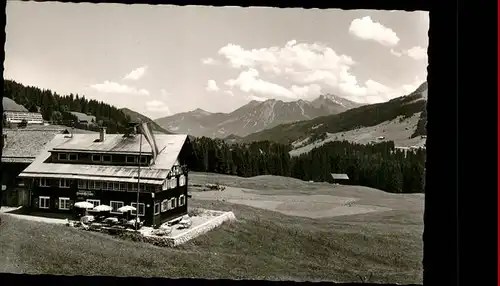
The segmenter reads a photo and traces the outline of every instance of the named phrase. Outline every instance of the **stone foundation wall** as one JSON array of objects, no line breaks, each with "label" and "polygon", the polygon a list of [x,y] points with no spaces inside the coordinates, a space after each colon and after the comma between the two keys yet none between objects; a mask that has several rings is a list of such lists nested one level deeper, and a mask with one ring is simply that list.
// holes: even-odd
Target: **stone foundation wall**
[{"label": "stone foundation wall", "polygon": [[237,220],[233,212],[225,212],[225,213],[213,219],[193,228],[188,230],[187,232],[172,238],[167,238],[167,240],[171,240],[170,245],[175,246],[182,244],[196,237],[206,233],[211,230],[218,227],[226,221],[232,221]]}]

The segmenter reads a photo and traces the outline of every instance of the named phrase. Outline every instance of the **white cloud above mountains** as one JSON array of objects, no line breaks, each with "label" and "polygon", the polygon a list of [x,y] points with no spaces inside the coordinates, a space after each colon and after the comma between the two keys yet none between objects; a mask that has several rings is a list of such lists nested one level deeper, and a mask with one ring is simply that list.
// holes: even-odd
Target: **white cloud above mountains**
[{"label": "white cloud above mountains", "polygon": [[131,80],[135,81],[138,80],[144,76],[146,72],[148,67],[146,66],[142,66],[132,71],[126,75],[125,76],[123,79],[126,80]]},{"label": "white cloud above mountains", "polygon": [[360,39],[365,40],[371,40],[379,43],[384,46],[391,47],[398,45],[400,40],[396,33],[391,29],[385,26],[378,22],[373,21],[370,16],[364,16],[366,17],[354,19],[351,23],[349,29],[349,33],[354,36]]},{"label": "white cloud above mountains", "polygon": [[201,60],[202,64],[207,65],[214,65],[218,64],[218,61],[217,61],[212,58],[205,58]]},{"label": "white cloud above mountains", "polygon": [[416,46],[412,48],[407,50],[406,53],[408,56],[416,60],[422,60],[427,59],[427,50],[419,46]]},{"label": "white cloud above mountains", "polygon": [[219,88],[215,80],[209,80],[207,81],[206,90],[210,92],[215,92],[219,91]]},{"label": "white cloud above mountains", "polygon": [[400,51],[399,52],[393,49],[390,50],[391,54],[396,55],[394,56],[400,57],[404,55],[418,61],[423,60],[427,60],[427,50],[419,46],[416,46],[409,49]]},{"label": "white cloud above mountains", "polygon": [[[151,94],[148,90],[141,88],[137,88],[129,85],[107,80],[101,83],[90,85],[91,88],[101,93],[115,94],[130,95],[139,95],[148,96]],[[143,66],[132,71],[125,76],[122,80],[131,80],[136,81],[143,77],[147,70],[147,66]]]},{"label": "white cloud above mountains", "polygon": [[163,116],[167,116],[171,114],[171,112],[168,106],[163,101],[157,100],[152,100],[147,102],[146,103],[146,109],[151,112],[158,113],[162,113]]},{"label": "white cloud above mountains", "polygon": [[[247,50],[238,45],[229,44],[221,48],[218,53],[226,60],[229,66],[240,71],[238,76],[226,81],[225,85],[231,88],[236,88],[245,93],[262,98],[270,98],[279,97],[285,99],[295,100],[302,98],[317,96],[324,90],[336,92],[340,95],[352,100],[369,103],[384,101],[392,97],[404,95],[404,87],[388,87],[370,78],[363,83],[359,83],[351,68],[357,64],[350,56],[335,52],[332,48],[320,43],[298,43],[294,40],[290,40],[282,47],[272,46],[274,47]],[[267,81],[265,75],[273,76],[273,78],[286,79],[287,84]],[[416,87],[422,82],[409,84]]]},{"label": "white cloud above mountains", "polygon": [[102,83],[98,84],[94,84],[90,86],[90,87],[99,92],[106,93],[124,94],[133,95],[138,95],[149,96],[150,94],[148,90],[144,89],[137,89],[137,88],[122,84],[106,80]]}]

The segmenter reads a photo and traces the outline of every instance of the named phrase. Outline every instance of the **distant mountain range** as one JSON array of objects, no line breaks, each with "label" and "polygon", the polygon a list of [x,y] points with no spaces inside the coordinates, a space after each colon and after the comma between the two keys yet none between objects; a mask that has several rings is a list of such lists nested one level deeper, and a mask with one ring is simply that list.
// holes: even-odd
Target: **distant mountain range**
[{"label": "distant mountain range", "polygon": [[338,96],[328,94],[320,96],[312,101],[301,100],[290,102],[284,102],[280,100],[270,99],[262,102],[256,101],[252,101],[245,105],[230,113],[213,113],[200,109],[195,110],[157,119],[155,121],[159,125],[165,129],[178,133],[184,133],[199,137],[204,136],[214,138],[225,138],[229,136],[241,137],[286,123],[313,119],[322,116],[341,113],[352,108],[361,106],[361,104],[353,102]]},{"label": "distant mountain range", "polygon": [[[410,131],[407,139],[409,139],[426,134],[427,111],[426,113],[428,85],[426,81],[411,94],[393,99],[387,102],[362,106],[350,109],[342,113],[315,118],[310,120],[279,125],[275,127],[251,134],[239,139],[233,139],[232,142],[250,142],[267,140],[286,144],[290,144],[298,146],[300,141],[309,140],[314,140],[327,137],[331,134],[337,134],[341,137],[341,133],[366,127],[372,127],[390,122],[395,120],[402,124],[411,124],[402,128]],[[417,120],[405,120],[416,116],[418,116]],[[370,134],[363,134],[367,136]]]}]

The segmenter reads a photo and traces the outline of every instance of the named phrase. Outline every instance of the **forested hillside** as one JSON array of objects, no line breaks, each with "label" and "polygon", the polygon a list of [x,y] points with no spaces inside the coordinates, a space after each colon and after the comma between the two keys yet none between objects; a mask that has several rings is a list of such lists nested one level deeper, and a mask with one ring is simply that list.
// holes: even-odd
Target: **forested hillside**
[{"label": "forested hillside", "polygon": [[[70,113],[71,111],[95,115],[97,122],[101,122],[103,126],[107,127],[107,132],[112,133],[121,133],[126,131],[130,118],[117,108],[108,104],[94,100],[88,100],[83,96],[70,94],[63,96],[49,90],[43,90],[36,87],[26,86],[11,80],[4,80],[4,92],[3,96],[11,99],[23,106],[32,112],[40,112],[45,120],[51,121],[55,124],[70,126],[72,121],[76,121],[76,117]],[[83,129],[97,129],[97,126],[89,127],[85,125],[80,126],[75,123],[75,127]]]},{"label": "forested hillside", "polygon": [[424,180],[425,150],[420,150],[415,153],[408,153],[406,159],[403,152],[394,150],[394,145],[393,141],[369,145],[352,144],[346,141],[339,141],[331,142],[300,156],[291,158],[289,154],[290,148],[286,144],[273,143],[269,141],[255,142],[248,144],[228,144],[220,139],[212,139],[204,137],[192,140],[197,159],[189,166],[195,171],[236,175],[247,177],[267,174],[272,175],[288,176],[304,180],[333,182],[330,173],[346,173],[350,178],[350,184],[362,185],[375,188],[394,193],[417,193],[424,192]]}]

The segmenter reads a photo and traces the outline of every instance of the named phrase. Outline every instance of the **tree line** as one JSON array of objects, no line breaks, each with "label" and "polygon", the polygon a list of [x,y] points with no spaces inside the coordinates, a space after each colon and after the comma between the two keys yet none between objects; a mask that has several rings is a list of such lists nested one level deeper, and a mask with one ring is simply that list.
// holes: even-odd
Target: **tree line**
[{"label": "tree line", "polygon": [[334,182],[331,173],[345,173],[350,177],[348,184],[361,185],[374,188],[393,193],[423,193],[425,177],[425,150],[418,150],[406,153],[394,148],[393,141],[364,145],[341,141],[330,142],[312,150],[311,152],[294,157],[289,156],[290,146],[268,141],[254,142],[247,144],[229,144],[220,139],[212,139],[204,137],[193,139],[192,142],[195,154],[195,159],[190,165],[190,169],[201,172],[211,172],[248,177],[260,175],[275,175],[292,177],[307,181],[326,182]]},{"label": "tree line", "polygon": [[[4,96],[9,98],[28,109],[31,112],[40,112],[44,120],[57,124],[84,129],[98,131],[98,124],[107,127],[107,132],[112,133],[124,133],[128,127],[130,121],[130,117],[117,108],[104,102],[85,98],[86,97],[76,94],[60,95],[50,90],[24,85],[11,80],[4,80]],[[79,112],[85,114],[90,114],[96,117],[96,124],[79,124],[78,117],[70,112]]]}]

